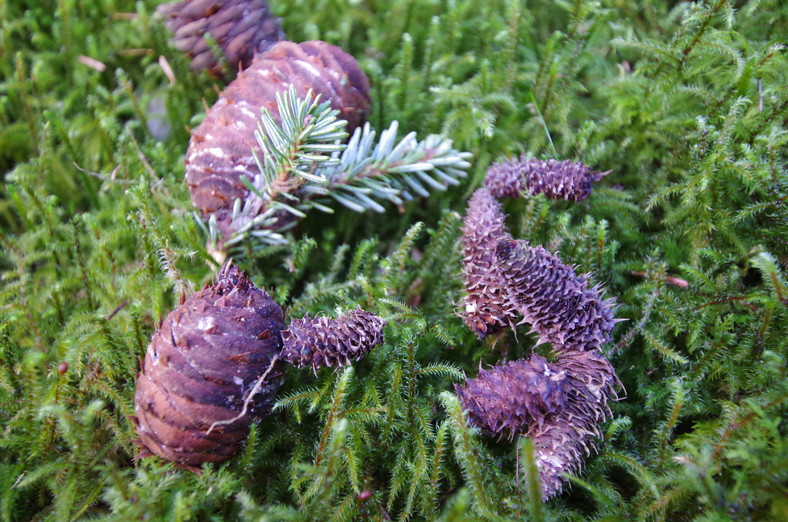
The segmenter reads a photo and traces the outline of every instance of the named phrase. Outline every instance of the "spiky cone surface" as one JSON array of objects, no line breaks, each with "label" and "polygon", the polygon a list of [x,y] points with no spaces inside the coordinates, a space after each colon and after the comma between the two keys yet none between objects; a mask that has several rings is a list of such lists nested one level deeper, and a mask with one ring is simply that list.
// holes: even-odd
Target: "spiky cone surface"
[{"label": "spiky cone surface", "polygon": [[[173,34],[173,45],[191,58],[190,68],[194,71],[206,70],[216,77],[228,72],[233,73],[250,65],[255,55],[261,53],[284,38],[278,19],[271,15],[266,0],[185,0],[160,5],[157,9],[157,13],[164,17],[166,26]],[[220,48],[229,71],[225,70],[221,57],[217,56],[212,48],[208,35]]]},{"label": "spiky cone surface", "polygon": [[476,378],[467,380],[463,385],[455,385],[455,390],[464,409],[467,413],[470,424],[481,428],[492,435],[507,435],[510,439],[516,434],[526,432],[534,425],[542,425],[548,415],[564,407],[566,399],[564,387],[566,376],[564,371],[557,370],[538,354],[534,354],[527,360],[515,360],[488,370],[481,370]]},{"label": "spiky cone surface", "polygon": [[361,358],[384,340],[383,333],[384,322],[380,317],[359,308],[332,320],[324,316],[314,318],[306,317],[292,321],[287,329],[282,332],[283,344],[282,359],[300,368],[310,367],[315,371],[323,366],[336,367],[344,365]]},{"label": "spiky cone surface", "polygon": [[547,414],[541,423],[532,423],[526,435],[534,441],[536,462],[539,472],[544,501],[561,492],[566,480],[561,474],[577,472],[581,468],[584,458],[588,456],[594,448],[594,440],[600,436],[599,424],[610,416],[609,401],[615,399],[618,382],[614,369],[607,359],[596,351],[579,351],[560,354],[553,365],[554,370],[565,376],[563,402],[562,406]]},{"label": "spiky cone surface", "polygon": [[498,242],[495,248],[500,273],[506,282],[509,301],[532,327],[532,332],[538,335],[538,345],[549,341],[557,352],[597,349],[610,338],[610,333],[615,323],[612,300],[603,299],[601,289],[597,286],[589,287],[587,276],[578,276],[572,268],[562,263],[560,259],[540,246],[530,247],[526,241],[505,239]]},{"label": "spiky cone surface", "polygon": [[462,312],[465,323],[481,339],[500,330],[504,327],[513,324],[516,314],[508,298],[508,294],[504,287],[504,282],[497,268],[497,260],[495,256],[495,247],[500,240],[511,239],[505,224],[505,217],[500,204],[485,187],[475,191],[469,201],[462,229],[463,239],[463,277],[466,293],[462,302]]},{"label": "spiky cone surface", "polygon": [[294,85],[298,96],[303,98],[311,88],[324,101],[330,101],[332,108],[340,111],[340,117],[348,121],[349,134],[365,120],[370,104],[368,79],[354,58],[337,47],[321,41],[310,41],[297,44],[283,40],[262,54],[223,91],[202,122],[193,132],[186,155],[186,180],[193,204],[207,217],[215,214],[219,229],[226,238],[231,234],[232,208],[236,198],[244,199],[249,192],[241,177],[251,180],[260,172],[251,149],[262,155],[254,135],[263,107],[268,109],[277,122],[281,123],[275,96],[279,92],[285,92],[290,84]]},{"label": "spiky cone surface", "polygon": [[522,155],[519,159],[511,159],[493,164],[488,170],[485,180],[485,185],[494,197],[520,197],[522,193],[534,195],[544,194],[551,199],[560,199],[572,201],[580,201],[586,199],[592,191],[593,183],[601,180],[609,172],[596,172],[580,162],[529,159]]},{"label": "spiky cone surface", "polygon": [[[188,467],[196,467],[206,462],[222,463],[240,450],[248,434],[250,422],[269,412],[276,391],[281,383],[280,361],[273,358],[281,352],[282,309],[264,291],[255,287],[246,275],[234,267],[226,265],[218,275],[216,281],[191,295],[177,308],[167,316],[153,337],[145,356],[142,370],[138,377],[135,398],[136,423],[140,442],[145,448],[140,456],[146,456],[147,452]],[[267,370],[269,373],[244,416],[228,424],[213,425],[236,417],[242,412],[245,400],[254,384]]]}]

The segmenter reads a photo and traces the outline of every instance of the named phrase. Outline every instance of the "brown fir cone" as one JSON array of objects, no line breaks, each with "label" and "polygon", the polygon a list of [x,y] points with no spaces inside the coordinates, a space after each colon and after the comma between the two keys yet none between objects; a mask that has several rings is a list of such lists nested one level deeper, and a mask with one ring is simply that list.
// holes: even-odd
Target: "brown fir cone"
[{"label": "brown fir cone", "polygon": [[[147,456],[148,452],[188,467],[195,467],[207,462],[222,462],[240,450],[248,434],[250,421],[269,413],[276,391],[281,383],[281,364],[277,358],[281,348],[281,331],[284,327],[282,310],[263,290],[256,288],[245,274],[228,264],[219,273],[215,282],[194,293],[168,315],[153,337],[146,354],[141,372],[138,377],[135,398],[135,419],[140,442],[146,450],[139,455]],[[256,394],[247,402],[250,393],[260,377],[265,376]]]},{"label": "brown fir cone", "polygon": [[543,499],[546,500],[561,491],[566,479],[561,476],[565,473],[575,473],[581,468],[583,460],[594,448],[594,439],[600,436],[599,424],[611,415],[608,403],[616,398],[616,388],[619,383],[613,368],[607,359],[595,351],[560,353],[553,366],[554,370],[564,375],[564,402],[561,407],[548,414],[541,423],[532,423],[526,435],[534,441],[536,462],[540,475]]},{"label": "brown fir cone", "polygon": [[307,315],[302,319],[292,321],[287,329],[282,332],[284,347],[282,353],[282,359],[299,368],[310,367],[315,371],[322,367],[338,367],[361,358],[377,345],[383,342],[383,319],[359,308],[334,319],[325,317],[311,318]]},{"label": "brown fir cone", "polygon": [[462,386],[454,385],[464,410],[468,413],[469,424],[480,427],[490,434],[497,435],[507,434],[510,439],[516,434],[527,431],[533,426],[541,426],[546,416],[564,407],[565,399],[565,372],[557,369],[538,354],[534,354],[527,360],[515,360],[488,370],[481,370],[476,378],[470,379]]},{"label": "brown fir cone", "polygon": [[514,310],[509,301],[504,282],[498,272],[495,254],[495,247],[500,240],[511,239],[505,224],[505,217],[500,205],[485,188],[479,188],[470,198],[462,230],[463,236],[463,273],[464,283],[467,294],[463,300],[463,313],[465,322],[477,335],[481,339],[513,323],[515,316]]},{"label": "brown fir cone", "polygon": [[324,101],[330,101],[332,108],[340,111],[340,117],[348,121],[348,132],[352,133],[365,120],[370,104],[368,80],[353,57],[336,47],[321,41],[309,41],[298,44],[284,40],[262,54],[225,89],[199,126],[193,131],[186,157],[186,180],[193,204],[207,217],[213,213],[225,238],[231,234],[232,208],[236,198],[244,199],[249,192],[242,180],[242,176],[252,181],[260,171],[252,153],[253,148],[261,154],[254,135],[263,107],[267,108],[277,122],[281,123],[275,96],[279,92],[284,93],[292,83],[299,97],[304,97],[311,88]]},{"label": "brown fir cone", "polygon": [[556,351],[594,350],[609,340],[611,331],[615,323],[612,300],[603,299],[599,286],[589,287],[586,276],[578,276],[572,268],[562,263],[560,259],[540,246],[530,247],[525,240],[500,240],[495,249],[500,273],[505,281],[510,302],[532,327],[532,331],[538,335],[538,344],[550,342]]},{"label": "brown fir cone", "polygon": [[176,48],[186,53],[192,59],[190,67],[193,71],[208,70],[213,76],[220,76],[228,71],[224,70],[221,58],[216,56],[207,35],[220,47],[231,74],[251,65],[254,56],[266,50],[284,37],[277,18],[271,15],[266,0],[185,0],[161,5],[157,9],[157,13],[165,17],[165,25],[174,33],[173,43]]},{"label": "brown fir cone", "polygon": [[533,195],[544,194],[551,199],[561,199],[573,201],[580,201],[586,199],[592,191],[592,183],[599,181],[610,172],[595,172],[580,162],[529,159],[523,155],[518,159],[513,159],[493,164],[488,170],[485,180],[485,185],[495,197],[520,197],[523,192]]}]

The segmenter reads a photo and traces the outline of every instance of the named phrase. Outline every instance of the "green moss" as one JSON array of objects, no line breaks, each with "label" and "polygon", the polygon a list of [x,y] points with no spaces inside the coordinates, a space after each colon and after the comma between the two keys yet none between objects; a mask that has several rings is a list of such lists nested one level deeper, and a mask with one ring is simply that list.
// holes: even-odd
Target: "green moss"
[{"label": "green moss", "polygon": [[[401,131],[442,132],[475,158],[466,181],[443,195],[371,216],[347,212],[309,217],[294,231],[292,245],[249,252],[239,260],[257,284],[267,286],[293,317],[360,306],[387,319],[386,344],[346,372],[288,373],[278,409],[257,425],[242,457],[196,476],[155,459],[134,462],[133,395],[138,362],[155,327],[185,293],[202,285],[216,270],[202,229],[194,220],[181,164],[189,134],[224,83],[189,72],[187,59],[167,45],[167,32],[152,15],[157,2],[59,0],[52,9],[32,1],[0,2],[0,279],[0,519],[282,519],[480,518],[786,520],[786,363],[788,232],[785,113],[788,106],[788,62],[780,41],[788,30],[788,8],[780,1],[726,2],[475,2],[468,0],[270,1],[291,40],[321,38],[351,51],[373,81],[373,125],[380,129],[399,119]],[[604,284],[621,305],[609,352],[628,394],[614,409],[603,443],[567,492],[539,508],[523,478],[534,468],[526,443],[488,440],[466,426],[451,385],[485,364],[530,353],[533,341],[523,330],[486,344],[477,341],[454,312],[461,295],[457,242],[465,201],[491,162],[521,153],[579,161],[611,173],[586,201],[572,205],[539,198],[505,202],[513,235],[544,245]],[[157,141],[147,128],[152,120],[170,123],[170,133]],[[173,86],[158,63],[164,56],[177,78]],[[86,66],[80,55],[103,62],[103,71]],[[155,114],[147,107],[157,99],[165,103]]]}]

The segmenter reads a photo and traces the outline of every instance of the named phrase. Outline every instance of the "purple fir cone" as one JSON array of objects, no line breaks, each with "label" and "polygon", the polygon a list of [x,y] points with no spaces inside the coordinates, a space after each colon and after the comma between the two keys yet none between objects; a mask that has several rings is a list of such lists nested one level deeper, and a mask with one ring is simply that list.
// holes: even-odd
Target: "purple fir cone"
[{"label": "purple fir cone", "polygon": [[505,218],[501,206],[485,188],[480,188],[470,198],[466,215],[462,229],[463,237],[463,277],[467,294],[463,300],[463,313],[465,322],[477,335],[481,339],[513,323],[515,313],[509,301],[497,268],[497,261],[495,257],[495,247],[499,240],[511,239],[504,222]]},{"label": "purple fir cone", "polygon": [[595,172],[580,162],[529,159],[523,155],[518,159],[513,159],[493,164],[488,170],[485,181],[485,185],[494,197],[520,197],[523,192],[531,195],[544,194],[551,199],[562,199],[572,201],[580,201],[586,199],[592,191],[592,183],[599,181],[610,172]]},{"label": "purple fir cone", "polygon": [[562,263],[560,259],[540,246],[530,247],[524,240],[502,240],[497,243],[495,250],[501,276],[505,279],[510,302],[532,327],[532,331],[538,335],[538,345],[549,341],[557,352],[595,350],[610,339],[610,333],[615,323],[613,312],[614,305],[612,300],[602,298],[602,292],[598,286],[589,287],[587,276],[577,276],[572,268]]},{"label": "purple fir cone", "polygon": [[334,319],[323,317],[311,318],[307,315],[302,319],[292,321],[287,329],[282,332],[284,347],[280,357],[298,368],[311,367],[314,371],[325,366],[336,367],[344,365],[361,358],[383,341],[383,330],[384,322],[380,317],[359,308]]},{"label": "purple fir cone", "polygon": [[[215,216],[223,241],[234,234],[233,211],[235,199],[246,200],[250,192],[243,179],[254,179],[259,173],[258,161],[261,153],[255,136],[262,108],[268,109],[276,122],[281,123],[276,97],[277,93],[287,91],[291,84],[301,99],[311,90],[323,100],[331,103],[332,108],[340,111],[339,117],[348,121],[347,131],[352,134],[353,130],[363,124],[370,104],[368,80],[354,58],[337,47],[321,41],[312,41],[297,43],[282,41],[258,56],[250,67],[238,74],[237,78],[224,89],[199,126],[193,130],[185,159],[187,184],[193,204],[201,211],[205,219]],[[291,220],[291,215],[285,213],[276,219]]]},{"label": "purple fir cone", "polygon": [[[156,12],[165,17],[165,25],[174,33],[173,44],[179,50],[186,53],[192,59],[190,67],[193,71],[207,70],[216,77],[224,73],[221,57],[225,60],[233,73],[250,65],[254,56],[266,50],[284,37],[277,18],[271,15],[266,0],[186,0],[159,5]],[[223,57],[216,56],[209,40],[214,41],[222,51]]]},{"label": "purple fir cone", "polygon": [[[264,290],[256,288],[247,275],[228,263],[222,269],[214,281],[190,296],[167,316],[151,340],[136,384],[134,421],[142,448],[139,457],[155,455],[193,469],[206,462],[221,463],[241,450],[249,432],[250,422],[269,413],[277,390],[282,383],[281,364],[277,358],[282,346],[280,332],[284,327],[282,310]],[[250,391],[261,376],[266,376],[247,410],[246,403]]]},{"label": "purple fir cone", "polygon": [[481,428],[492,435],[502,435],[507,434],[510,439],[516,434],[525,432],[532,426],[541,426],[548,415],[564,407],[565,397],[565,372],[557,370],[546,359],[534,353],[529,360],[516,360],[488,370],[481,370],[476,378],[467,380],[463,386],[455,385],[455,390],[465,411],[467,411],[470,424]]},{"label": "purple fir cone", "polygon": [[613,367],[605,357],[593,351],[561,353],[552,367],[565,376],[564,386],[565,390],[562,407],[548,414],[542,423],[532,423],[526,435],[534,440],[536,461],[540,476],[544,501],[560,492],[566,480],[562,474],[579,472],[583,461],[595,447],[594,440],[600,436],[599,424],[612,415],[608,403],[616,398],[616,388],[619,383]]}]

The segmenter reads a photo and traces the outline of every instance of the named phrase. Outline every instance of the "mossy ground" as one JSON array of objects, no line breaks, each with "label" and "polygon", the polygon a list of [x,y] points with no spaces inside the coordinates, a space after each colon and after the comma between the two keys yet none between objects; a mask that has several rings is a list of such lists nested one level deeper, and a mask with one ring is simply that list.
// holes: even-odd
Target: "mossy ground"
[{"label": "mossy ground", "polygon": [[[785,2],[675,2],[462,0],[270,1],[290,40],[324,39],[354,54],[373,82],[373,124],[381,130],[396,118],[402,131],[444,134],[474,157],[464,185],[378,216],[342,211],[308,218],[294,233],[291,246],[239,253],[237,260],[257,284],[266,286],[292,317],[361,306],[388,319],[387,344],[344,373],[289,371],[277,411],[256,426],[242,456],[196,475],[155,459],[132,461],[134,376],[153,330],[182,294],[205,283],[216,269],[190,205],[182,161],[189,135],[225,83],[189,71],[186,58],[167,45],[167,32],[153,16],[156,1],[0,0],[0,271],[0,520],[195,519],[552,519],[787,520],[786,374],[788,229],[785,121],[788,108],[788,64],[783,47],[788,21]],[[606,287],[622,318],[607,349],[626,389],[599,449],[564,494],[541,506],[522,481],[531,468],[525,441],[490,440],[467,428],[451,386],[480,365],[528,355],[534,342],[524,331],[479,343],[454,312],[461,295],[457,241],[464,204],[492,161],[524,152],[543,158],[573,159],[612,173],[581,203],[552,202],[540,197],[506,203],[513,235],[547,247]],[[164,57],[175,75],[172,84],[159,61]]]}]

